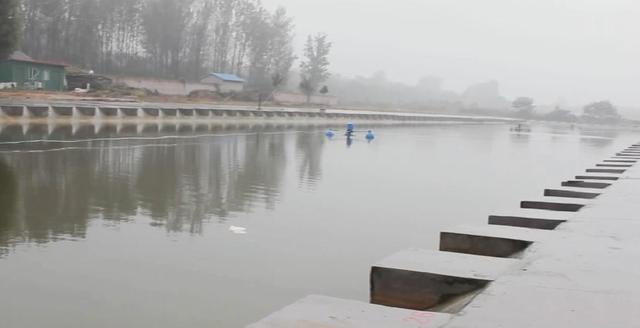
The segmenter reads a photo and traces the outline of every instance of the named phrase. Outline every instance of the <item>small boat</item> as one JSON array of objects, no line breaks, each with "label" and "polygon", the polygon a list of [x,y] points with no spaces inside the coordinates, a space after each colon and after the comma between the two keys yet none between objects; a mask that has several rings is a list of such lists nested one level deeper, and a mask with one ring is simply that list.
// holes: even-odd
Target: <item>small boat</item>
[{"label": "small boat", "polygon": [[519,124],[516,126],[511,128],[510,131],[513,132],[531,132],[531,128],[527,125],[523,124]]}]

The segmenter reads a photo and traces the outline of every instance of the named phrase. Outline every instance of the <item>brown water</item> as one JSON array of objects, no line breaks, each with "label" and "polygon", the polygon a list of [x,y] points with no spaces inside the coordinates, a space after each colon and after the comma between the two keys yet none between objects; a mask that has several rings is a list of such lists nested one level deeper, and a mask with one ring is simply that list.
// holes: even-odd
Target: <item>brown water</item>
[{"label": "brown water", "polygon": [[[349,148],[342,137],[327,141],[320,126],[225,126],[189,128],[135,126],[122,128],[102,127],[4,127],[0,136],[0,328],[136,327],[242,327],[310,293],[364,300],[368,300],[368,270],[372,263],[396,251],[411,247],[436,248],[440,229],[464,223],[484,224],[491,210],[516,208],[521,199],[541,197],[543,188],[556,186],[637,139],[635,134],[607,130],[536,126],[531,134],[513,134],[506,125],[427,125],[377,127],[377,139],[370,144],[357,138]],[[232,227],[246,228],[246,234],[233,233]]]}]

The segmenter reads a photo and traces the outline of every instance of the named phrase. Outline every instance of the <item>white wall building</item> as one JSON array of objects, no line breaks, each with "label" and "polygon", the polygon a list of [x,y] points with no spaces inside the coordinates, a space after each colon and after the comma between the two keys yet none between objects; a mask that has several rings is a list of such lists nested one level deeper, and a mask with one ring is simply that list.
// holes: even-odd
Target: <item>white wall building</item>
[{"label": "white wall building", "polygon": [[216,90],[220,93],[239,92],[243,90],[245,82],[245,80],[237,76],[232,74],[216,73],[210,73],[208,76],[201,80],[201,83],[212,85],[214,86]]}]

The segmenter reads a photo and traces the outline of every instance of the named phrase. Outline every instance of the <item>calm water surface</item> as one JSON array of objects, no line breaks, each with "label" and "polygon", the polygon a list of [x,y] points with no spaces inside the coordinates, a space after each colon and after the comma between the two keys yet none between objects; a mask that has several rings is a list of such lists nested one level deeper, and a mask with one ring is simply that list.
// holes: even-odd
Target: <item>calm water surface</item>
[{"label": "calm water surface", "polygon": [[[344,139],[326,140],[320,127],[199,127],[195,131],[178,127],[101,127],[96,135],[96,127],[4,127],[0,136],[0,328],[127,327],[241,327],[309,294],[322,294],[366,301],[368,297],[368,271],[371,264],[392,253],[409,247],[436,248],[440,229],[461,224],[483,224],[492,210],[516,208],[521,199],[541,197],[543,188],[556,186],[634,141],[638,136],[629,132],[561,127],[535,126],[532,134],[513,134],[506,125],[425,125],[377,128],[377,139],[371,144],[357,140],[348,148]],[[246,228],[246,234],[233,233],[232,227]]]}]

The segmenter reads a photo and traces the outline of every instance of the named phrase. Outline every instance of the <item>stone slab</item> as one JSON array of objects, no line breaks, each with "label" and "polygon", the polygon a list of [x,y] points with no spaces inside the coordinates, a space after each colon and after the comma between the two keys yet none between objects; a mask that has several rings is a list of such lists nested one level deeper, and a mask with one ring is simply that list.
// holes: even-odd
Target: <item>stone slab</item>
[{"label": "stone slab", "polygon": [[393,308],[361,302],[316,295],[311,295],[270,315],[257,323],[251,324],[246,328],[370,328],[435,328],[442,327],[452,318],[449,314]]},{"label": "stone slab", "polygon": [[376,263],[371,269],[370,280],[371,302],[375,304],[420,310],[427,310],[453,302],[457,298],[478,291],[486,286],[488,282],[494,280],[501,274],[507,271],[516,269],[521,261],[510,259],[417,249],[409,249],[394,254]]},{"label": "stone slab", "polygon": [[440,235],[440,245],[439,249],[442,251],[455,252],[476,255],[499,257],[511,257],[524,250],[534,242],[546,236],[551,231],[545,230],[497,225],[491,225],[473,226],[465,225],[443,230]]}]

